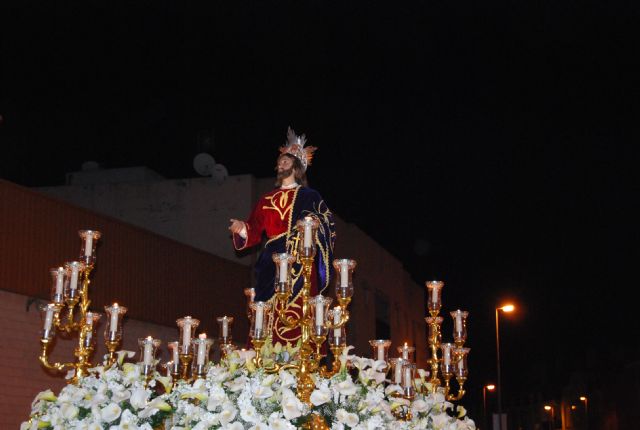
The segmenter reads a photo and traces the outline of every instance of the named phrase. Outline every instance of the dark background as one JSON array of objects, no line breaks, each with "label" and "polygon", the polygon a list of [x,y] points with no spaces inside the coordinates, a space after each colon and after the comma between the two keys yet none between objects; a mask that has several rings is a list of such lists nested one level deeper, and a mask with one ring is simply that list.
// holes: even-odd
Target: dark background
[{"label": "dark background", "polygon": [[[633,293],[637,289],[638,229],[638,50],[636,45],[638,10],[633,2],[561,2],[548,0],[535,2],[255,2],[149,2],[53,4],[33,1],[1,5],[0,134],[0,177],[27,186],[59,185],[85,161],[96,161],[104,168],[145,165],[170,178],[194,177],[192,158],[205,148],[233,174],[272,175],[278,147],[284,143],[288,124],[319,148],[308,173],[311,185],[320,191],[336,214],[360,227],[400,259],[420,286],[430,278],[445,281],[445,308],[470,310],[470,404],[481,400],[483,383],[495,382],[495,308],[508,299],[517,303],[517,312],[500,320],[504,399],[539,393],[546,398],[556,397],[576,372],[623,369],[640,360]],[[202,147],[201,135],[214,136],[211,147]]]}]

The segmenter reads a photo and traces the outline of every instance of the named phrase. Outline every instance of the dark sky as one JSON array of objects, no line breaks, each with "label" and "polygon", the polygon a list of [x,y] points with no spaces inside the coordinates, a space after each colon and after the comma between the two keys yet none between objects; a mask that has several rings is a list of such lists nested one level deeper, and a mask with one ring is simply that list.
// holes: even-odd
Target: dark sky
[{"label": "dark sky", "polygon": [[277,149],[284,141],[288,124],[319,148],[308,177],[336,213],[359,226],[402,260],[418,284],[435,277],[446,282],[445,307],[463,307],[471,311],[472,387],[476,391],[495,377],[494,308],[507,298],[517,301],[520,312],[502,323],[505,390],[525,392],[543,379],[556,389],[568,381],[571,371],[589,368],[591,350],[622,351],[627,363],[640,361],[638,346],[622,346],[625,323],[638,330],[627,295],[636,289],[639,254],[638,180],[639,94],[637,36],[638,10],[634,2],[550,1],[531,2],[254,2],[210,2],[206,7],[188,2],[147,1],[123,6],[114,3],[68,4],[21,2],[0,6],[1,56],[0,79],[1,148],[0,177],[28,186],[64,184],[64,172],[79,170],[83,161],[93,160],[105,167],[146,165],[171,178],[196,176],[191,161],[199,151],[197,134],[214,133],[213,157],[233,174],[272,175]]}]

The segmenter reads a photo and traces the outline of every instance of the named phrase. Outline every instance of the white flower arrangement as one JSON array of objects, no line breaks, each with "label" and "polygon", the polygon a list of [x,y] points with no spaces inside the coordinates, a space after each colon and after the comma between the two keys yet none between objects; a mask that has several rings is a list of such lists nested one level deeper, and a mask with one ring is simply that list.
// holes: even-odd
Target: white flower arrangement
[{"label": "white flower arrangement", "polygon": [[[132,364],[116,365],[108,369],[101,367],[94,369],[95,374],[82,379],[78,386],[70,385],[64,388],[57,397],[49,390],[39,394],[34,401],[30,420],[22,424],[21,430],[78,428],[96,430],[136,429],[147,430],[162,428],[169,430],[249,429],[254,430],[292,430],[302,427],[310,418],[312,413],[322,417],[332,430],[418,429],[441,430],[475,430],[475,425],[463,408],[446,401],[442,393],[416,395],[411,401],[393,395],[401,388],[386,381],[382,362],[347,354],[348,348],[341,358],[341,370],[329,379],[314,374],[315,386],[308,406],[297,398],[295,370],[281,370],[277,373],[269,374],[253,365],[251,358],[236,351],[219,364],[211,364],[206,377],[192,382],[179,381],[172,387],[169,379],[156,374],[146,386],[137,366]],[[267,348],[265,356],[281,363],[295,356],[296,350],[277,346]],[[398,407],[410,412],[411,419],[400,420],[393,416]],[[415,382],[425,384],[423,378]]]},{"label": "white flower arrangement", "polygon": [[140,366],[130,363],[123,363],[125,357],[132,357],[135,353],[128,351],[119,351],[116,363],[110,367],[100,366],[90,369],[89,376],[82,378],[77,385],[70,384],[64,387],[56,397],[50,389],[39,393],[32,403],[32,409],[29,421],[21,423],[21,430],[51,429],[55,430],[70,429],[101,430],[152,430],[161,426],[167,416],[171,416],[172,408],[166,401],[166,393],[171,387],[169,378],[164,378],[156,372],[147,385],[140,371]]}]

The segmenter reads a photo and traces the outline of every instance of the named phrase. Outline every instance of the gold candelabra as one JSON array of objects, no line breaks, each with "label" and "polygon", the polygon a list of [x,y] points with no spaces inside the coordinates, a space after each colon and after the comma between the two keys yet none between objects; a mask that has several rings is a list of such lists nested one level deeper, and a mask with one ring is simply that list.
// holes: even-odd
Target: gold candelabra
[{"label": "gold candelabra", "polygon": [[[296,371],[297,383],[297,396],[304,403],[311,405],[310,396],[315,387],[313,374],[318,373],[327,378],[337,373],[340,368],[339,357],[345,345],[344,327],[349,319],[348,307],[353,293],[351,276],[356,263],[352,260],[334,260],[333,265],[340,274],[336,284],[336,293],[338,305],[330,311],[329,307],[333,298],[318,295],[311,298],[311,277],[316,249],[315,244],[318,225],[318,221],[311,217],[305,217],[296,224],[299,234],[295,255],[283,253],[272,255],[276,267],[275,298],[274,302],[249,302],[251,313],[251,340],[256,354],[253,360],[254,365],[261,368],[268,373],[276,373],[283,369],[292,369]],[[265,366],[261,352],[263,345],[270,337],[270,323],[273,312],[281,324],[289,330],[300,329],[300,346],[298,360],[286,363],[275,363]],[[301,303],[301,313],[297,315],[287,315],[287,309],[293,293],[289,266],[297,259],[302,265],[303,286],[298,296]],[[320,365],[323,356],[322,348],[330,332],[330,348],[334,357],[331,369]],[[305,428],[327,428],[322,417],[313,415]]]},{"label": "gold candelabra", "polygon": [[[39,360],[44,367],[50,370],[60,372],[66,369],[73,370],[74,374],[68,382],[75,383],[88,374],[88,369],[92,366],[90,360],[95,348],[95,329],[101,314],[88,310],[91,303],[89,296],[90,276],[95,264],[95,247],[102,233],[92,230],[80,230],[79,235],[82,240],[80,256],[79,260],[65,263],[64,267],[60,267],[51,269],[52,281],[51,302],[41,307],[44,324],[40,340],[41,346]],[[49,363],[49,355],[56,333],[69,337],[73,332],[78,332],[78,343],[74,351],[75,361]],[[105,332],[105,342],[110,353],[110,361],[115,360],[114,353],[121,340],[121,330],[117,329],[117,324],[127,310],[123,307],[119,307],[115,315],[111,313],[110,325]],[[106,334],[112,331],[112,336]]]},{"label": "gold candelabra", "polygon": [[[467,337],[467,322],[468,312],[459,310],[450,312],[454,327],[453,333],[454,343],[442,343],[442,328],[443,317],[439,316],[442,304],[441,295],[444,283],[440,281],[431,281],[426,283],[428,295],[428,308],[429,316],[425,318],[428,326],[428,341],[430,353],[429,363],[431,377],[428,386],[421,387],[424,391],[433,392],[442,388],[447,401],[456,401],[461,399],[465,393],[464,385],[468,375],[467,356],[471,349],[463,347]],[[451,382],[454,376],[458,384],[458,390],[456,394],[452,393]]]},{"label": "gold candelabra", "polygon": [[[443,317],[439,316],[441,305],[441,294],[444,283],[440,281],[427,282],[429,316],[425,318],[428,326],[428,342],[430,357],[427,362],[430,370],[419,369],[420,378],[416,378],[416,364],[412,362],[411,355],[416,349],[406,342],[397,348],[399,356],[388,360],[387,369],[391,375],[391,383],[400,387],[390,396],[411,401],[417,393],[426,394],[441,392],[448,401],[458,401],[465,395],[464,384],[468,375],[467,357],[470,349],[463,347],[467,337],[467,322],[468,312],[459,310],[450,312],[454,326],[454,343],[442,343],[442,327]],[[374,359],[387,361],[387,350],[392,341],[381,339],[369,341],[373,349]],[[399,401],[392,412],[397,419],[404,420],[410,420],[412,416],[410,408],[405,404]],[[455,377],[458,384],[458,393],[452,393],[451,380]]]}]

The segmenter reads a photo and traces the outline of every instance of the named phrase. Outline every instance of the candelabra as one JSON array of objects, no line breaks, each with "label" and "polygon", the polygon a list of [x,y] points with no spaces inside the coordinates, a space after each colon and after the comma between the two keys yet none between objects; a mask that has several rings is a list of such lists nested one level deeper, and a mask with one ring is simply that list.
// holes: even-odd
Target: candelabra
[{"label": "candelabra", "polygon": [[[440,281],[427,282],[429,316],[425,318],[428,325],[428,341],[430,356],[428,363],[431,371],[416,368],[411,356],[416,349],[406,342],[402,345],[397,347],[400,356],[389,359],[386,369],[391,375],[390,382],[398,386],[390,395],[394,397],[412,401],[417,393],[426,394],[437,392],[442,392],[448,401],[458,401],[465,395],[464,384],[468,375],[467,357],[470,349],[464,347],[467,335],[466,327],[468,312],[459,310],[450,312],[454,325],[454,343],[442,343],[441,327],[443,319],[439,314],[441,307],[441,293],[444,283]],[[392,342],[384,340],[370,340],[373,350],[374,359],[387,361],[387,349]],[[412,418],[411,409],[407,406],[400,403],[391,411],[397,419],[408,420]],[[455,376],[459,387],[456,395],[451,392],[451,379]],[[417,370],[420,374],[419,385],[415,374]]]},{"label": "candelabra", "polygon": [[[336,283],[336,293],[338,305],[333,309],[329,310],[333,298],[318,295],[311,298],[311,277],[313,261],[316,253],[315,240],[319,223],[315,218],[306,217],[295,224],[299,234],[298,245],[294,255],[284,253],[272,255],[276,270],[275,283],[275,301],[271,303],[265,302],[252,302],[248,305],[251,310],[251,339],[256,355],[253,359],[254,364],[268,373],[274,373],[287,368],[296,370],[298,398],[303,402],[310,405],[310,396],[315,386],[312,374],[318,373],[326,377],[333,375],[339,370],[339,356],[345,345],[344,325],[349,321],[348,307],[353,293],[352,275],[356,262],[348,259],[336,260],[332,263],[340,275]],[[301,342],[299,352],[299,359],[294,362],[281,364],[278,363],[265,367],[261,355],[261,349],[270,334],[269,320],[276,316],[286,329],[299,329],[301,333]],[[292,295],[292,286],[290,274],[290,265],[297,259],[302,265],[303,285],[299,295],[302,303],[300,315],[287,315],[287,308]],[[334,361],[330,370],[324,366],[320,366],[322,345],[327,341],[328,336],[330,341],[330,348],[334,356]],[[314,416],[309,426],[313,428],[322,428],[322,417]]]},{"label": "candelabra", "polygon": [[[467,322],[468,312],[459,310],[450,312],[454,327],[453,333],[454,343],[442,343],[442,337],[441,326],[444,319],[439,315],[442,305],[441,297],[444,283],[440,281],[431,281],[426,283],[428,294],[428,311],[430,316],[425,318],[428,325],[428,341],[430,353],[429,365],[431,378],[429,386],[422,386],[422,390],[432,392],[442,388],[448,401],[458,401],[465,395],[464,384],[468,375],[467,356],[471,349],[463,347],[467,337]],[[451,380],[454,376],[458,384],[458,393],[453,395],[450,384]]]},{"label": "candelabra", "polygon": [[[90,275],[94,267],[96,258],[95,254],[96,244],[102,233],[92,230],[80,230],[79,235],[82,242],[79,260],[65,263],[64,267],[54,268],[50,270],[52,277],[51,302],[40,308],[44,323],[41,338],[41,351],[38,359],[45,368],[60,372],[66,369],[73,369],[74,373],[69,382],[75,383],[88,374],[88,370],[92,365],[89,360],[95,348],[95,329],[102,314],[89,311],[91,301],[89,297]],[[49,363],[49,356],[50,349],[57,332],[68,337],[74,332],[78,332],[78,343],[74,351],[75,361],[62,363]],[[118,312],[110,314],[110,323],[107,328],[112,335],[108,337],[105,331],[105,341],[113,359],[113,354],[121,339],[121,329],[118,329],[118,323],[126,311],[125,307],[120,307]]]}]

